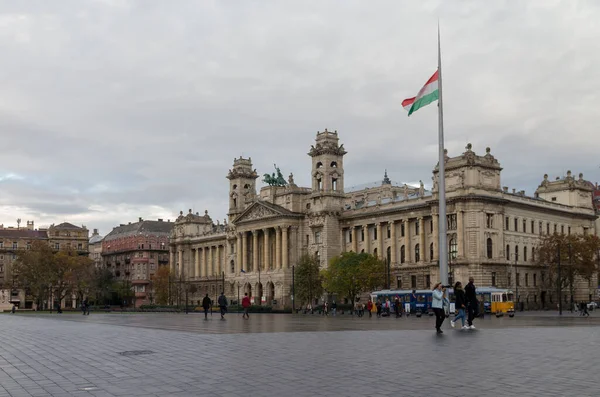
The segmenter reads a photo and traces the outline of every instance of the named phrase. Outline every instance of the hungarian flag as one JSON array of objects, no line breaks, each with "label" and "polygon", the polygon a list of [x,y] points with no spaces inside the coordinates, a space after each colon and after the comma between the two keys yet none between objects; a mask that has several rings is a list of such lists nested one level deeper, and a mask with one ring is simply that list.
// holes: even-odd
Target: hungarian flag
[{"label": "hungarian flag", "polygon": [[423,107],[438,99],[439,90],[438,89],[438,70],[433,75],[425,84],[418,93],[416,97],[406,99],[402,102],[402,106],[409,112],[408,115],[409,116],[414,112],[422,107]]}]

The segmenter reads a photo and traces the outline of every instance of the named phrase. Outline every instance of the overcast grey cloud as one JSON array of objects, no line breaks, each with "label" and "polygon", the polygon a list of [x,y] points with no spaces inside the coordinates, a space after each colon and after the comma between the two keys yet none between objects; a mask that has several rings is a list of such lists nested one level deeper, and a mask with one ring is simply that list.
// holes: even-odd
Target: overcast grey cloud
[{"label": "overcast grey cloud", "polygon": [[108,231],[117,224],[144,218],[174,218],[180,210],[208,211],[214,219],[224,219],[227,211],[227,172],[235,156],[251,156],[259,173],[272,172],[273,162],[286,174],[293,171],[297,184],[309,185],[310,159],[306,154],[318,130],[337,129],[346,148],[346,187],[381,179],[386,168],[394,181],[429,181],[437,159],[437,119],[435,105],[422,109],[408,119],[400,104],[403,99],[414,95],[437,67],[436,26],[439,17],[442,35],[446,145],[452,155],[460,154],[469,141],[479,153],[489,146],[504,168],[502,184],[533,193],[545,173],[558,177],[570,169],[595,182],[600,179],[596,140],[600,53],[596,47],[600,32],[600,7],[594,1],[233,1],[5,1],[0,4],[0,134],[0,223],[14,224],[17,217],[44,225],[66,221]]}]

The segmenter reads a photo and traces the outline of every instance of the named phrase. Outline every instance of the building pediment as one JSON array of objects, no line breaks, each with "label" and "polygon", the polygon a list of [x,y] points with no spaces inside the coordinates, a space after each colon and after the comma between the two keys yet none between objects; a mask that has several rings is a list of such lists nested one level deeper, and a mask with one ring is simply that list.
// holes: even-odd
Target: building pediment
[{"label": "building pediment", "polygon": [[234,224],[238,224],[260,220],[282,217],[302,217],[303,215],[292,212],[280,206],[270,203],[262,201],[256,201],[247,208],[247,209],[234,220]]}]

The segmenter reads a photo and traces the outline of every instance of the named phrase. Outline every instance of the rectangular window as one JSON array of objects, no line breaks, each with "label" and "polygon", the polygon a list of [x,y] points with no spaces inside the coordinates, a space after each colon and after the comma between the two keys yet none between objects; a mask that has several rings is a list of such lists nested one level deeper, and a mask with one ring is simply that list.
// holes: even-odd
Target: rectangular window
[{"label": "rectangular window", "polygon": [[57,250],[61,249],[60,248],[60,244],[59,243],[55,243],[55,247],[53,247]]},{"label": "rectangular window", "polygon": [[553,231],[556,235],[557,231],[557,224],[554,224],[553,227]]},{"label": "rectangular window", "polygon": [[561,234],[565,235],[564,234],[564,225],[561,225]]},{"label": "rectangular window", "polygon": [[546,225],[546,234],[549,235],[550,233],[550,225],[549,221]]},{"label": "rectangular window", "polygon": [[402,280],[401,276],[397,276],[397,289],[401,289],[402,287]]},{"label": "rectangular window", "polygon": [[29,242],[27,242],[26,246],[27,250],[30,250],[31,248],[31,243]]},{"label": "rectangular window", "polygon": [[78,243],[78,250],[82,250],[83,248],[82,243]]},{"label": "rectangular window", "polygon": [[351,243],[352,243],[353,235],[353,229],[350,229],[348,232],[348,242]]},{"label": "rectangular window", "polygon": [[531,232],[532,234],[536,232],[535,231],[534,229],[535,229],[534,225],[535,227],[535,223],[532,219],[531,224]]},{"label": "rectangular window", "polygon": [[529,274],[527,273],[525,273],[525,286],[528,286],[529,282],[528,282],[529,280],[529,276],[528,278]]},{"label": "rectangular window", "polygon": [[391,238],[391,225],[388,224],[387,229],[387,237],[388,239]]},{"label": "rectangular window", "polygon": [[306,245],[309,245],[309,236],[307,233],[306,238]]},{"label": "rectangular window", "polygon": [[405,235],[405,222],[401,222],[400,229],[401,227],[401,237],[404,237]]},{"label": "rectangular window", "polygon": [[430,280],[430,275],[426,275],[425,284],[426,288],[429,288],[430,287],[431,279]]},{"label": "rectangular window", "polygon": [[373,228],[373,240],[377,240],[378,239],[377,226]]},{"label": "rectangular window", "polygon": [[455,214],[450,214],[448,215],[447,216],[447,230],[456,230],[457,228],[457,215]]},{"label": "rectangular window", "polygon": [[1,240],[0,242],[0,249],[5,248],[3,247],[3,243]]},{"label": "rectangular window", "polygon": [[540,220],[539,225],[539,235],[542,235],[542,224],[543,224]]},{"label": "rectangular window", "polygon": [[507,280],[509,288],[511,285],[512,287],[511,277],[511,273],[508,273],[507,276]]},{"label": "rectangular window", "polygon": [[537,286],[537,274],[534,273],[533,276],[533,286]]},{"label": "rectangular window", "polygon": [[494,214],[488,214],[490,213],[486,214],[486,227],[489,228],[493,228],[494,226],[493,219],[494,221]]},{"label": "rectangular window", "polygon": [[416,289],[416,275],[412,275],[411,278],[411,288]]},{"label": "rectangular window", "polygon": [[415,235],[419,235],[420,233],[420,222],[418,219],[415,223]]},{"label": "rectangular window", "polygon": [[492,286],[496,286],[496,272],[492,272],[491,274],[492,278],[491,283]]},{"label": "rectangular window", "polygon": [[434,230],[433,219],[429,221],[430,225],[430,233],[433,233]]},{"label": "rectangular window", "polygon": [[362,243],[365,239],[365,231],[364,233],[365,228],[361,228],[361,241]]},{"label": "rectangular window", "polygon": [[12,248],[14,249],[18,249],[18,244],[17,242],[13,242]]},{"label": "rectangular window", "polygon": [[525,233],[526,233],[526,221],[527,220],[523,219],[522,224],[522,232]]},{"label": "rectangular window", "polygon": [[572,227],[568,226],[568,235],[572,234],[571,233],[571,228]]},{"label": "rectangular window", "polygon": [[516,285],[519,286],[520,286],[520,273],[516,273]]},{"label": "rectangular window", "polygon": [[320,244],[321,242],[321,232],[319,231],[315,231],[314,236],[314,240],[315,244]]},{"label": "rectangular window", "polygon": [[514,221],[514,231],[517,232],[518,230],[518,220],[515,216]]},{"label": "rectangular window", "polygon": [[505,230],[508,231],[509,231],[509,219],[508,215],[505,219]]}]

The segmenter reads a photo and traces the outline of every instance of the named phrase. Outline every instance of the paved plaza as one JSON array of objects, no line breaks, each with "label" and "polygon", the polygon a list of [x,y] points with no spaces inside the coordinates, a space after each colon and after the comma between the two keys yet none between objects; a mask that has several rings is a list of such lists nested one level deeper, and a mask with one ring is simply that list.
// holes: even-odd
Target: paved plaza
[{"label": "paved plaza", "polygon": [[433,318],[357,318],[346,315],[334,318],[315,315],[279,315],[257,314],[245,321],[237,314],[228,314],[226,321],[220,321],[216,312],[208,322],[200,314],[110,314],[92,313],[89,317],[78,314],[0,314],[0,330],[6,337],[0,348],[0,396],[356,396],[430,396],[438,393],[445,396],[596,396],[600,380],[599,353],[600,317],[579,318],[568,313],[558,319],[555,313],[519,314],[514,318],[487,318],[476,323],[480,327],[473,331],[452,330],[447,323],[444,335],[435,335]]}]

